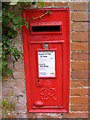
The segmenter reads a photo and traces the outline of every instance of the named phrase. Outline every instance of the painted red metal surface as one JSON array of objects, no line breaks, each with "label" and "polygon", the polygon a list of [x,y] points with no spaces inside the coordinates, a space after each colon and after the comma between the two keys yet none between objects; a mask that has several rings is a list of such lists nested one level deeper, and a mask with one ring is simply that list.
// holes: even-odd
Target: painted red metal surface
[{"label": "painted red metal surface", "polygon": [[[70,50],[69,31],[69,10],[68,8],[62,9],[54,9],[50,8],[52,9],[38,9],[24,10],[23,13],[23,18],[27,19],[28,17],[29,21],[29,29],[25,29],[27,28],[24,26],[23,27],[23,41],[24,53],[25,73],[26,86],[27,104],[27,108],[28,112],[68,112],[69,110],[69,80],[70,74],[69,76],[70,62]],[[38,64],[38,53],[39,49],[41,51],[46,51],[55,50],[55,73],[56,73],[55,77],[39,77]],[[42,17],[41,19],[39,18],[32,20],[32,17],[35,17],[41,15],[47,11],[48,10],[50,10],[52,14],[48,14]],[[51,28],[54,30],[53,31],[51,29],[46,31],[45,28],[46,30],[45,25],[46,26],[49,28],[48,26],[55,26]],[[42,33],[41,29],[42,29],[41,27],[39,28],[40,30],[38,32],[37,26],[42,26],[44,26],[43,29],[44,29]],[[44,44],[48,43],[49,47],[48,49],[44,49]],[[60,27],[60,32],[58,28],[56,28],[54,27],[59,25]],[[32,26],[36,26],[36,28],[33,28],[34,29],[32,32],[32,27]]]}]

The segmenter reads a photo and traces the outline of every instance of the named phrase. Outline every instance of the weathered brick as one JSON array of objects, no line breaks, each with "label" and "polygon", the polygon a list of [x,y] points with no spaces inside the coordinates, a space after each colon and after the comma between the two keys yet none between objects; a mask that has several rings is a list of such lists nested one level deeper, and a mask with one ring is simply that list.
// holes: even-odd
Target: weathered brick
[{"label": "weathered brick", "polygon": [[52,2],[45,2],[44,7],[47,7],[52,6]]},{"label": "weathered brick", "polygon": [[54,6],[68,6],[68,2],[54,2]]},{"label": "weathered brick", "polygon": [[71,59],[74,60],[88,60],[88,56],[90,55],[90,52],[89,54],[86,50],[86,52],[72,52],[71,55]]},{"label": "weathered brick", "polygon": [[72,22],[71,26],[71,30],[74,31],[88,31],[88,22]]},{"label": "weathered brick", "polygon": [[[20,118],[18,119],[24,118],[22,119],[26,118],[27,120],[27,116],[26,113],[18,113],[17,115],[17,119]],[[32,117],[31,116],[31,118],[32,118]]]},{"label": "weathered brick", "polygon": [[21,105],[22,104],[17,103],[15,107],[15,111],[17,111],[19,113],[26,113],[26,105],[25,104]]},{"label": "weathered brick", "polygon": [[71,69],[74,70],[88,70],[88,61],[83,61],[85,62],[81,61],[72,61],[71,64]]},{"label": "weathered brick", "polygon": [[[88,32],[90,32],[90,23],[89,21],[88,24]],[[89,15],[87,16],[90,16],[90,12]],[[89,20],[90,21],[90,18],[88,18]]]},{"label": "weathered brick", "polygon": [[[18,33],[16,37],[13,41],[15,43],[18,45],[18,44],[21,45],[22,45],[22,34],[20,33]],[[19,31],[20,31],[20,30],[19,29]]]},{"label": "weathered brick", "polygon": [[72,41],[90,41],[88,38],[90,37],[88,35],[90,34],[87,32],[72,32]]},{"label": "weathered brick", "polygon": [[35,113],[26,113],[27,117],[27,118],[31,118],[35,119]]},{"label": "weathered brick", "polygon": [[19,88],[15,86],[14,85],[13,91],[14,93],[17,97],[22,96],[22,98],[25,94],[25,88],[21,87],[22,88]]},{"label": "weathered brick", "polygon": [[[90,88],[90,75],[87,76],[89,76],[88,79],[88,85]],[[90,96],[90,91],[89,94]]]},{"label": "weathered brick", "polygon": [[[89,106],[90,104],[90,88],[88,92],[89,93],[88,100]],[[89,109],[90,109],[90,108],[89,107]]]},{"label": "weathered brick", "polygon": [[71,15],[71,20],[74,21],[88,21],[88,12],[89,11],[85,12],[80,11],[82,12],[78,11],[76,12],[72,12]]},{"label": "weathered brick", "polygon": [[88,96],[81,96],[79,97],[71,97],[71,104],[83,104],[83,105],[88,103]]},{"label": "weathered brick", "polygon": [[2,97],[5,97],[9,95],[10,93],[11,95],[12,89],[11,87],[7,86],[8,87],[3,87],[2,90]]},{"label": "weathered brick", "polygon": [[72,112],[73,111],[88,111],[88,105],[86,103],[85,105],[81,104],[80,105],[76,104],[75,105],[71,105],[70,107]]},{"label": "weathered brick", "polygon": [[2,80],[2,81],[6,81],[10,79],[12,79],[12,78],[11,74],[10,76],[5,75],[5,73],[3,73]]},{"label": "weathered brick", "polygon": [[16,82],[14,78],[12,77],[9,78],[9,75],[8,78],[5,82],[4,80],[2,86],[5,87],[9,87],[7,86],[12,87],[16,85]]},{"label": "weathered brick", "polygon": [[7,116],[7,119],[16,119],[16,115],[17,116],[15,112],[15,110],[13,113],[9,113]]},{"label": "weathered brick", "polygon": [[71,88],[76,87],[76,88],[81,87],[88,87],[88,79],[83,79],[85,80],[81,79],[82,80],[76,79],[78,80],[71,80]]},{"label": "weathered brick", "polygon": [[49,119],[54,118],[52,119],[58,118],[62,118],[62,115],[59,113],[60,114],[56,113],[39,113],[35,114],[36,116],[36,118],[51,118]]},{"label": "weathered brick", "polygon": [[20,87],[22,86],[24,90],[25,84],[23,79],[17,79],[19,80],[15,80],[17,81],[15,82],[18,88],[22,88]]},{"label": "weathered brick", "polygon": [[88,50],[89,48],[88,47],[89,43],[85,42],[72,42],[71,45],[71,50],[77,50],[75,51],[80,50]]},{"label": "weathered brick", "polygon": [[88,113],[86,112],[80,113],[76,112],[78,113],[72,112],[70,113],[63,113],[63,118],[76,118],[74,119],[79,118],[88,118]]},{"label": "weathered brick", "polygon": [[72,89],[71,90],[71,96],[84,96],[88,95],[88,89],[84,88],[74,88]]},{"label": "weathered brick", "polygon": [[[17,31],[19,35],[21,34],[22,36],[22,29],[20,28],[18,28],[18,31]],[[22,38],[22,37],[21,36],[21,38]]]},{"label": "weathered brick", "polygon": [[24,105],[25,103],[25,96],[20,96],[18,101],[20,105],[21,104]]},{"label": "weathered brick", "polygon": [[24,70],[24,65],[23,61],[22,61],[17,62],[19,61],[15,62],[14,66],[15,64],[15,70],[20,71],[18,72],[23,72]]},{"label": "weathered brick", "polygon": [[72,11],[75,10],[81,10],[79,11],[84,10],[82,11],[86,10],[84,11],[88,10],[88,2],[70,2],[70,7]]},{"label": "weathered brick", "polygon": [[[74,79],[88,79],[88,73],[90,73],[90,71],[86,70],[74,70],[76,71],[72,71],[71,74],[71,78]],[[80,66],[81,67],[81,65],[77,66],[76,65],[75,69]],[[81,62],[80,61],[80,63],[81,63]],[[87,67],[88,67],[88,66],[87,65]],[[72,67],[72,69],[73,69],[73,68]],[[81,69],[82,68],[80,68],[80,69]]]},{"label": "weathered brick", "polygon": [[16,79],[24,79],[24,71],[21,72],[17,71],[19,72],[16,71],[14,72],[13,73],[13,77]]}]

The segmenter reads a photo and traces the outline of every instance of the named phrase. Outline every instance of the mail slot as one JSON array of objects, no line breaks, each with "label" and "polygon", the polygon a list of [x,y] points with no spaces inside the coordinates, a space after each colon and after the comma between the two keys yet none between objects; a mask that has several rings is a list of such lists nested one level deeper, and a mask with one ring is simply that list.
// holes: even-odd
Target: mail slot
[{"label": "mail slot", "polygon": [[[23,28],[23,41],[24,53],[25,73],[26,88],[27,104],[27,111],[30,112],[68,112],[69,110],[69,76],[70,78],[69,72],[70,66],[69,68],[70,60],[70,51],[69,30],[69,10],[68,8],[58,9],[54,9],[50,8],[48,9],[44,8],[46,9],[36,9],[24,10],[23,13],[23,18],[28,19],[29,19],[29,26],[28,30],[24,25]],[[52,14],[46,14],[48,10]]]}]

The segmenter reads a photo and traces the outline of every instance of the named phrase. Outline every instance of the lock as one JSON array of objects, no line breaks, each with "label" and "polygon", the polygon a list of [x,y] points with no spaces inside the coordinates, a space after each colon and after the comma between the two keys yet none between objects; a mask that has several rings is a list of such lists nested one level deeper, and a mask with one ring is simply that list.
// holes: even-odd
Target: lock
[{"label": "lock", "polygon": [[43,80],[41,79],[37,79],[37,85],[38,87],[42,87],[43,85]]},{"label": "lock", "polygon": [[38,80],[38,85],[39,83],[39,78]]}]

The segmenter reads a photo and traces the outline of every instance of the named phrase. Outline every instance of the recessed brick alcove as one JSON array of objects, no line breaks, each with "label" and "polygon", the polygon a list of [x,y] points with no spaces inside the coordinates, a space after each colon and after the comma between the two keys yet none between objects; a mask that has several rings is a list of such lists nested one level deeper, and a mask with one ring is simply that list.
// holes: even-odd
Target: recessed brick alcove
[{"label": "recessed brick alcove", "polygon": [[[25,86],[24,73],[24,58],[21,56],[20,60],[18,62],[14,62],[12,57],[10,56],[8,56],[9,66],[12,70],[13,72],[13,76],[7,77],[8,76],[3,76],[2,92],[2,96],[3,98],[7,98],[13,100],[15,104],[15,111],[13,111],[6,116],[9,118],[88,118],[88,54],[88,29],[88,2],[69,2],[71,3],[63,2],[54,2],[52,5],[52,2],[46,2],[44,7],[50,7],[50,8],[54,6],[55,7],[68,7],[69,4],[70,9],[70,13],[71,17],[70,21],[71,25],[71,49],[71,71],[70,90],[70,102],[69,100],[70,109],[69,113],[65,113],[61,114],[57,113],[36,113],[30,114],[32,113],[27,113],[26,108]],[[23,43],[22,36],[22,30],[20,29],[19,28],[17,38],[15,39],[13,43],[16,45],[19,50],[22,50]],[[19,7],[17,4],[17,8],[16,11],[18,15],[19,13]],[[36,9],[36,6],[33,7]],[[5,117],[5,115],[2,116]]]}]

